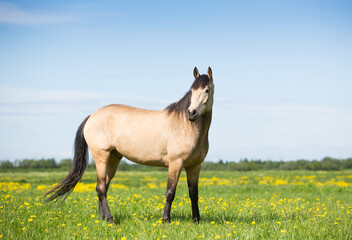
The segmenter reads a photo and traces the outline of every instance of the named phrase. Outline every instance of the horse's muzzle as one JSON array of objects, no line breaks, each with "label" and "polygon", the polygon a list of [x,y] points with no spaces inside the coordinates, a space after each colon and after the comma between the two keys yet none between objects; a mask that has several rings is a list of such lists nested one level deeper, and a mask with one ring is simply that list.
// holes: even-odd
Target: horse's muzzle
[{"label": "horse's muzzle", "polygon": [[199,112],[195,109],[191,111],[187,110],[186,115],[187,113],[187,116],[190,121],[194,121],[198,119],[199,117]]}]

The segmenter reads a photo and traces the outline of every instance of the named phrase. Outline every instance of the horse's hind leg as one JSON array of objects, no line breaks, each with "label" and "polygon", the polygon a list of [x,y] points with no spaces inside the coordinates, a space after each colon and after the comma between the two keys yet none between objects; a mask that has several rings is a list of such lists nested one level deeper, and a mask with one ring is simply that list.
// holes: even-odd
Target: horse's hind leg
[{"label": "horse's hind leg", "polygon": [[110,183],[112,179],[115,175],[119,164],[122,158],[122,154],[121,156],[116,150],[112,150],[114,151],[111,151],[107,167],[106,172],[107,170],[106,180],[107,190],[108,190]]},{"label": "horse's hind leg", "polygon": [[92,151],[93,158],[96,164],[97,178],[97,185],[96,190],[98,195],[99,201],[99,213],[101,217],[109,222],[113,222],[113,218],[111,214],[106,200],[108,187],[111,180],[115,174],[119,162],[113,154],[108,151],[102,151],[94,152]]},{"label": "horse's hind leg", "polygon": [[200,218],[199,210],[198,205],[198,182],[201,166],[200,164],[195,166],[194,166],[187,168],[186,167],[187,180],[189,191],[189,195],[191,200],[192,208],[192,218],[194,222],[199,222]]}]

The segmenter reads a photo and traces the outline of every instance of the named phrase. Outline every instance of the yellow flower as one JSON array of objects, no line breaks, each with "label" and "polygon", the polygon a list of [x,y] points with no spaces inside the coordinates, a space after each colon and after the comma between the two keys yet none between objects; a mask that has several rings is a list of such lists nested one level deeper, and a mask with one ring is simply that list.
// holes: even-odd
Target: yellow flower
[{"label": "yellow flower", "polygon": [[276,223],[280,225],[282,223],[280,221],[276,221],[278,222]]},{"label": "yellow flower", "polygon": [[95,215],[93,214],[92,213],[91,218],[95,218]]},{"label": "yellow flower", "polygon": [[281,232],[283,235],[286,231],[285,230],[281,230]]},{"label": "yellow flower", "polygon": [[30,218],[29,220],[28,218],[28,222],[32,222],[34,220]]},{"label": "yellow flower", "polygon": [[254,221],[252,221],[252,225],[253,225],[257,222]]},{"label": "yellow flower", "polygon": [[81,226],[83,224],[79,223],[78,222],[77,226]]},{"label": "yellow flower", "polygon": [[220,236],[218,235],[214,237],[217,239],[220,239]]},{"label": "yellow flower", "polygon": [[127,238],[125,237],[121,237],[121,240],[127,240]]},{"label": "yellow flower", "polygon": [[99,223],[99,220],[95,220],[96,223]]},{"label": "yellow flower", "polygon": [[65,226],[64,222],[61,226]]}]

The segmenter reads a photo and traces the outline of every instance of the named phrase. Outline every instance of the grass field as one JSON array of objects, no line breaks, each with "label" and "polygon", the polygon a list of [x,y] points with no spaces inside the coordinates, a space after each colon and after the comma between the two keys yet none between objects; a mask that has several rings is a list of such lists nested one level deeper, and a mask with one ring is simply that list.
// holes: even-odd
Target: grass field
[{"label": "grass field", "polygon": [[185,175],[181,175],[171,213],[172,222],[168,224],[161,221],[164,203],[164,194],[166,186],[167,172],[118,172],[108,192],[110,209],[117,224],[109,224],[99,218],[97,200],[95,189],[96,175],[93,171],[86,172],[82,180],[68,199],[60,206],[43,203],[41,196],[47,188],[65,176],[65,172],[39,172],[6,172],[0,174],[0,238],[7,239],[202,239],[352,239],[352,171],[331,172],[285,171],[237,172],[201,172],[200,185],[200,204],[201,222],[197,224],[191,221],[191,209]]}]

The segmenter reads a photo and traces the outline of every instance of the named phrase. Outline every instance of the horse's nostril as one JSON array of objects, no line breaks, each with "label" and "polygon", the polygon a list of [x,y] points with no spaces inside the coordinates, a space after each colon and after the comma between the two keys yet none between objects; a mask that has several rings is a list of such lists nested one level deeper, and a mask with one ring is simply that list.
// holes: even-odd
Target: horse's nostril
[{"label": "horse's nostril", "polygon": [[194,109],[191,114],[191,116],[195,116],[197,113],[196,109],[195,111]]}]

